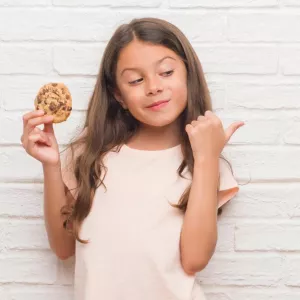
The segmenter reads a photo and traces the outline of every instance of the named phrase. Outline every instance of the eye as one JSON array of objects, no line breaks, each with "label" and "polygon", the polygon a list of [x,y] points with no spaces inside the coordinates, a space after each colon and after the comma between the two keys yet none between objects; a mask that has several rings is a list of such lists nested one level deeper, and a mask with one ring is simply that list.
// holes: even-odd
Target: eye
[{"label": "eye", "polygon": [[139,79],[129,82],[128,83],[132,85],[142,82],[143,78],[139,78]]},{"label": "eye", "polygon": [[169,76],[173,74],[174,72],[174,70],[168,70],[170,71],[163,72],[162,75],[167,76]]}]

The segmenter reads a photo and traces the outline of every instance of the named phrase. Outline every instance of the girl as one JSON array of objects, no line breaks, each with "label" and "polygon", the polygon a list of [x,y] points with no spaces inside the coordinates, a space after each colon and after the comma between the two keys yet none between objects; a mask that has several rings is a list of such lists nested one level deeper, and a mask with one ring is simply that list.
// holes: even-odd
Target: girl
[{"label": "girl", "polygon": [[[30,155],[42,162],[44,174],[45,222],[51,248],[60,259],[65,259],[76,253],[75,282],[75,295],[77,300],[178,300],[205,299],[202,290],[195,282],[195,274],[206,266],[213,254],[217,239],[217,210],[237,193],[238,187],[227,164],[219,158],[224,147],[232,135],[244,123],[236,122],[224,131],[220,120],[211,111],[211,102],[201,65],[190,43],[180,30],[166,21],[152,18],[134,19],[118,28],[106,47],[96,85],[88,107],[84,129],[76,141],[72,143],[61,160],[52,125],[53,117],[44,115],[43,111],[34,111],[24,115],[23,146]],[[44,130],[35,127],[44,123]]]}]

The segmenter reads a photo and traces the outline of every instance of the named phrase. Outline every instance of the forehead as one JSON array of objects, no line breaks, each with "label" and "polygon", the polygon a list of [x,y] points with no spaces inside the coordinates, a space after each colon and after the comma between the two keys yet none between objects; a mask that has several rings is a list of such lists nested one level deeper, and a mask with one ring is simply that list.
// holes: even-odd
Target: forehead
[{"label": "forehead", "polygon": [[117,69],[119,69],[130,66],[130,67],[134,66],[139,67],[145,67],[153,65],[154,63],[161,59],[165,56],[170,56],[178,60],[180,59],[178,55],[173,51],[165,46],[152,44],[138,41],[135,40],[126,46],[120,53],[117,65]]}]

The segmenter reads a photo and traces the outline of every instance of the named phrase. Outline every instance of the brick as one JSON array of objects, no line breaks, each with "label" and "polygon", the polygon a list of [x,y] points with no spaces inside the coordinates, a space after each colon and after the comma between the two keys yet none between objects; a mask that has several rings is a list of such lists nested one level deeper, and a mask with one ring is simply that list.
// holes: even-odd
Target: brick
[{"label": "brick", "polygon": [[69,300],[73,300],[74,298],[72,287],[66,286],[62,286],[54,285],[47,287],[49,286],[44,286],[38,285],[40,286],[36,286],[29,288],[11,288],[9,292],[10,298],[6,299],[13,300],[28,300],[26,299],[35,300],[42,300],[40,299],[47,300],[60,299]]},{"label": "brick", "polygon": [[300,48],[285,47],[280,49],[280,56],[279,63],[281,71],[284,75],[300,75]]},{"label": "brick", "polygon": [[[293,257],[288,257],[287,260],[287,269],[285,273],[285,279],[284,281],[287,286],[290,286],[299,288],[300,286],[300,280],[299,276],[300,268],[300,258],[298,254],[297,256]],[[299,237],[298,235],[297,240],[299,243]]]},{"label": "brick", "polygon": [[[0,143],[4,145],[5,144],[15,144],[20,145],[20,138],[22,134],[23,130],[23,122],[22,117],[25,112],[10,112],[2,115],[0,119]],[[84,114],[79,112],[75,111],[69,116],[68,121],[57,124],[53,124],[54,128],[56,137],[59,144],[68,144],[73,137],[77,136],[80,128],[83,127],[84,119]],[[6,128],[10,128],[10,131],[6,130]],[[38,127],[43,128],[43,125]]]},{"label": "brick", "polygon": [[0,212],[0,216],[10,216],[14,217],[18,216],[29,217],[43,217],[43,185],[39,184],[12,184],[4,183],[0,185],[0,205],[1,209]]},{"label": "brick", "polygon": [[227,103],[229,109],[243,108],[264,109],[288,109],[292,108],[299,109],[300,107],[300,103],[299,99],[300,95],[300,89],[299,85],[289,84],[291,85],[276,85],[266,84],[262,85],[254,84],[244,84],[240,83],[238,84],[228,84],[227,91]]},{"label": "brick", "polygon": [[[214,13],[187,13],[169,12],[166,14],[158,14],[154,17],[162,18],[172,23],[178,27],[186,36],[192,43],[197,42],[221,42],[226,40],[226,16]],[[197,26],[194,25],[197,24]],[[198,29],[201,28],[201,30]]]},{"label": "brick", "polygon": [[216,249],[217,252],[230,252],[234,251],[234,237],[235,223],[231,221],[225,220],[224,221],[222,217],[218,223],[218,239]]},{"label": "brick", "polygon": [[258,0],[253,1],[243,0],[213,0],[215,1],[207,0],[170,0],[169,4],[171,8],[194,8],[198,7],[211,8],[225,8],[246,7],[272,7],[277,6],[277,1],[275,0],[262,0],[264,1]]},{"label": "brick", "polygon": [[205,73],[214,73],[237,74],[275,74],[277,71],[278,54],[276,49],[272,47],[256,46],[247,46],[249,47],[241,46],[237,47],[227,46],[214,47],[208,46],[195,46],[195,49],[199,58],[202,63],[203,67]]},{"label": "brick", "polygon": [[236,225],[235,238],[235,248],[237,251],[241,251],[245,250],[250,251],[270,251],[274,250],[279,251],[300,251],[300,242],[299,238],[300,232],[300,223],[284,222],[272,222],[268,223],[255,223],[251,222],[245,223],[240,223]]},{"label": "brick", "polygon": [[88,78],[82,77],[78,78],[54,76],[15,76],[0,76],[0,104],[2,99],[3,106],[5,110],[25,110],[29,111],[34,109],[34,100],[41,86],[50,82],[62,82],[67,85],[72,96],[72,102],[73,110],[86,110],[95,85],[96,78]]},{"label": "brick", "polygon": [[[0,28],[5,28],[5,30],[0,30],[1,39],[5,41],[29,41],[36,40],[44,41],[48,40],[55,41],[64,41],[68,40],[75,41],[106,41],[110,36],[117,23],[118,17],[118,11],[106,11],[92,10],[88,11],[84,10],[76,10],[50,9],[36,9],[32,10],[24,9],[16,9],[12,10],[0,10]],[[19,56],[14,52],[11,52],[15,60]],[[16,26],[15,20],[18,20],[18,26]],[[10,46],[12,50],[15,48]],[[39,65],[37,61],[35,64]]]},{"label": "brick", "polygon": [[59,284],[64,285],[73,285],[74,283],[75,260],[75,257],[73,254],[73,256],[64,261],[58,260],[57,263],[57,278],[56,282]]},{"label": "brick", "polygon": [[38,254],[34,253],[21,253],[15,253],[1,257],[0,258],[0,269],[6,272],[0,272],[0,283],[8,283],[12,282],[19,283],[38,283],[53,284],[56,279],[56,257],[51,253],[46,252]]},{"label": "brick", "polygon": [[[20,146],[11,146],[9,147],[0,147],[0,162],[1,166],[0,171],[0,182],[32,183],[43,183],[43,176],[42,163],[37,160],[31,156]],[[59,149],[62,159],[63,157],[62,149],[65,149],[65,146],[60,146]]]},{"label": "brick", "polygon": [[[134,18],[149,17],[148,11],[135,11],[131,12],[125,11],[95,9],[83,10],[66,10],[58,9],[53,9],[33,10],[17,9],[6,11],[0,11],[0,28],[6,28],[0,33],[2,40],[7,41],[30,40],[49,41],[75,41],[98,42],[107,42],[117,27],[125,22],[129,22]],[[170,12],[158,11],[151,14],[150,16],[165,19],[172,22],[176,25],[193,41],[226,41],[225,31],[226,25],[226,17],[215,13],[208,13],[204,14],[194,13],[184,14],[176,12]],[[18,19],[18,26],[15,26],[15,19]],[[154,3],[150,0],[146,3]],[[50,18],[53,14],[56,18]],[[28,22],[28,20],[34,20],[34,22]],[[197,26],[193,25],[197,22]]]},{"label": "brick", "polygon": [[248,113],[248,117],[242,116],[239,119],[227,117],[223,117],[222,120],[224,128],[227,128],[233,123],[240,120],[245,122],[245,125],[237,130],[231,138],[229,142],[231,144],[246,144],[251,145],[260,144],[269,145],[274,144],[278,144],[280,140],[284,133],[284,129],[288,127],[287,121],[279,122],[273,119],[269,120],[257,118],[251,118]]},{"label": "brick", "polygon": [[288,144],[300,145],[300,122],[293,122],[290,127],[287,129],[283,138],[285,143]]},{"label": "brick", "polygon": [[226,254],[223,255],[217,254],[210,262],[206,269],[201,272],[199,276],[200,280],[210,285],[223,285],[246,286],[256,285],[265,286],[275,285],[281,279],[284,269],[284,260],[282,257],[275,255],[251,255],[245,254],[241,256],[236,254],[230,256]]},{"label": "brick", "polygon": [[300,170],[299,149],[292,147],[253,147],[250,149],[243,147],[239,147],[231,148],[227,147],[226,151],[224,151],[225,156],[232,164],[237,178],[242,178],[246,181],[259,180],[282,180],[284,181],[293,180],[300,177]]},{"label": "brick", "polygon": [[213,108],[215,110],[221,110],[225,108],[226,94],[226,88],[224,84],[220,83],[216,83],[210,82],[208,80],[208,86],[212,102]]},{"label": "brick", "polygon": [[117,7],[149,7],[153,8],[158,7],[162,4],[163,0],[144,0],[140,1],[136,0],[118,0],[113,2],[108,0],[90,0],[86,1],[82,0],[53,0],[53,5],[58,6],[71,6],[92,7],[106,6]]},{"label": "brick", "polygon": [[8,290],[7,292],[7,287],[3,285],[4,286],[0,286],[0,299],[3,300],[9,300],[11,299]]},{"label": "brick", "polygon": [[[0,45],[0,74],[16,74],[20,73],[33,74],[44,74],[49,72],[52,70],[51,57],[51,50],[49,47],[27,46],[22,46]],[[0,29],[1,27],[1,10],[0,12]]]},{"label": "brick", "polygon": [[298,0],[281,0],[281,3],[286,6],[300,6],[300,4]]},{"label": "brick", "polygon": [[209,300],[254,300],[252,299],[259,300],[281,300],[285,299],[292,300],[299,300],[299,295],[297,291],[285,290],[284,288],[280,288],[258,287],[260,286],[254,287],[206,287],[204,286],[205,293]]},{"label": "brick", "polygon": [[71,74],[72,75],[76,74],[85,75],[96,75],[98,74],[101,61],[104,49],[103,47],[87,46],[82,46],[78,45],[73,47],[66,46],[54,47],[54,67],[57,72],[61,75]]},{"label": "brick", "polygon": [[0,6],[9,7],[18,7],[27,6],[25,7],[32,6],[46,6],[51,4],[51,0],[0,0]]},{"label": "brick", "polygon": [[237,13],[231,13],[228,18],[228,36],[230,41],[247,42],[300,42],[300,14],[288,14],[281,12],[279,13],[249,13],[245,14]]},{"label": "brick", "polygon": [[27,221],[19,220],[0,220],[0,234],[2,242],[0,246],[0,250],[6,249],[10,250],[23,249],[49,249],[49,245],[45,228],[43,220],[25,220]]},{"label": "brick", "polygon": [[31,6],[46,6],[50,4],[51,4],[51,0],[0,0],[0,6],[9,7],[14,7]]},{"label": "brick", "polygon": [[214,13],[185,12],[185,13],[174,11],[168,10],[154,11],[149,14],[148,10],[140,11],[134,11],[130,12],[126,11],[122,12],[118,15],[119,19],[117,24],[119,25],[125,22],[130,22],[133,18],[152,17],[160,18],[172,23],[180,29],[186,36],[191,42],[219,42],[226,41],[226,17],[222,15]]},{"label": "brick", "polygon": [[253,219],[260,218],[291,218],[300,216],[300,208],[299,204],[300,186],[296,183],[286,183],[252,183],[240,186],[240,190],[236,198],[232,200],[224,207],[222,217],[230,217],[249,218]]},{"label": "brick", "polygon": [[21,147],[0,147],[0,166],[1,164],[0,173],[0,181],[20,181],[24,182],[37,183],[42,181],[43,175],[42,167],[41,163],[33,158],[27,154],[25,150]]}]

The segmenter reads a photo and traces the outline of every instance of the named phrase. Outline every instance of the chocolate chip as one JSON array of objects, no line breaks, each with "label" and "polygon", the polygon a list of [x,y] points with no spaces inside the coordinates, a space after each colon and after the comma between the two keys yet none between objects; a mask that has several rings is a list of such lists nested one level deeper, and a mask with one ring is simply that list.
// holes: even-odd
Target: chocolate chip
[{"label": "chocolate chip", "polygon": [[67,107],[67,110],[70,111],[72,110],[72,107]]},{"label": "chocolate chip", "polygon": [[69,100],[70,99],[70,95],[66,95],[66,99]]},{"label": "chocolate chip", "polygon": [[57,83],[53,83],[52,86],[55,87],[57,86]]},{"label": "chocolate chip", "polygon": [[56,112],[57,107],[55,103],[51,102],[49,108],[50,110],[54,112],[55,110]]}]

